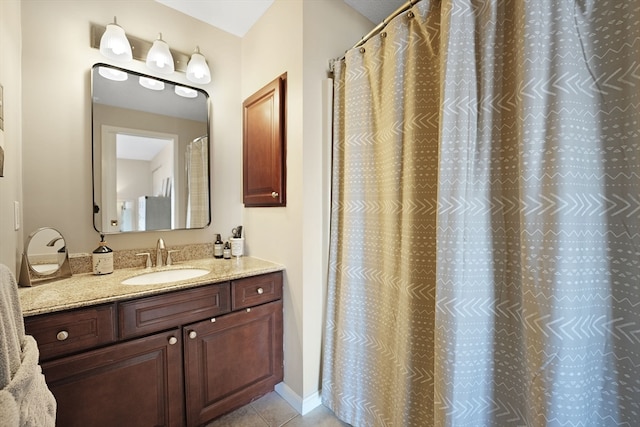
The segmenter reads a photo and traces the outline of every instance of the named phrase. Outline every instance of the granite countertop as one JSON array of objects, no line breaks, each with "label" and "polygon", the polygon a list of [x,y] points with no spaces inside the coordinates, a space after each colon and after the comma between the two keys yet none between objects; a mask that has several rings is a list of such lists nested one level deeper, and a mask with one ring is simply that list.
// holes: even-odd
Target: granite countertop
[{"label": "granite countertop", "polygon": [[[113,273],[105,275],[78,274],[68,278],[37,285],[32,287],[21,287],[18,291],[24,317],[111,302],[142,297],[219,282],[284,270],[282,265],[252,257],[241,257],[229,260],[210,258],[189,260],[176,263],[172,266],[146,269],[138,268],[115,269]],[[122,285],[122,281],[134,276],[154,271],[180,268],[198,268],[209,269],[210,273],[192,279],[153,285]]]}]

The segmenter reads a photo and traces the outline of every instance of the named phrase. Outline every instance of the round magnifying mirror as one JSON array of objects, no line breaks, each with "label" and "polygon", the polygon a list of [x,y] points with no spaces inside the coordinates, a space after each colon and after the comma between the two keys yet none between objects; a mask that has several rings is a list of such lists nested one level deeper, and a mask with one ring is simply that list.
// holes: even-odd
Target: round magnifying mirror
[{"label": "round magnifying mirror", "polygon": [[31,286],[33,282],[40,280],[46,280],[54,278],[70,277],[71,275],[68,258],[68,254],[64,238],[60,232],[52,228],[47,227],[38,229],[29,235],[25,244],[25,249],[20,277],[20,284],[24,286]]}]

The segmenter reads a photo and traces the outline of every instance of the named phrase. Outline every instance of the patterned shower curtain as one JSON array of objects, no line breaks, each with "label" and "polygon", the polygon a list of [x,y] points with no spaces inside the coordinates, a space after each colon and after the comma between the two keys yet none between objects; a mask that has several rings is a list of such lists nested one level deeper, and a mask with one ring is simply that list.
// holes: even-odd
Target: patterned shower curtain
[{"label": "patterned shower curtain", "polygon": [[361,48],[350,50],[334,69],[334,136],[331,240],[322,401],[347,423],[358,426],[637,426],[640,421],[640,1],[552,0],[521,1],[423,0],[393,20]]},{"label": "patterned shower curtain", "polygon": [[187,228],[202,228],[208,225],[210,220],[209,213],[209,183],[208,179],[209,173],[208,164],[208,137],[205,136],[197,138],[188,145],[186,152],[187,195],[187,211],[186,220]]}]

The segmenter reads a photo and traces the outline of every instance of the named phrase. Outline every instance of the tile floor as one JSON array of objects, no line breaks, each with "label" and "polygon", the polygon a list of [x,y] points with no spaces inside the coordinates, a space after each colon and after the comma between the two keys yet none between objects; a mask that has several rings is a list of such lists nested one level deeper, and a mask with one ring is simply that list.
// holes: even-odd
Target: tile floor
[{"label": "tile floor", "polygon": [[323,406],[318,407],[303,416],[299,414],[281,397],[275,392],[270,392],[264,396],[241,408],[209,423],[206,427],[313,427],[349,427],[349,425],[341,421],[335,416],[331,410]]}]

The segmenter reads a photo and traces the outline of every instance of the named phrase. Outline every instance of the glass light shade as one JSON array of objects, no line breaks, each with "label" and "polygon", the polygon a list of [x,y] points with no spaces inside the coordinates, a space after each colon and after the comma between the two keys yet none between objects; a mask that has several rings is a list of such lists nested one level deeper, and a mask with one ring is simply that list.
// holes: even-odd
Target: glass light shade
[{"label": "glass light shade", "polygon": [[195,83],[204,84],[208,84],[211,80],[211,76],[210,71],[205,58],[199,51],[199,48],[196,48],[196,51],[192,55],[188,63],[187,68],[186,75],[187,79]]},{"label": "glass light shade", "polygon": [[128,77],[127,73],[125,72],[108,67],[98,67],[98,74],[107,79],[115,81],[126,81]]},{"label": "glass light shade", "polygon": [[198,96],[198,92],[196,90],[182,86],[175,86],[174,92],[178,95],[187,98],[194,98]]},{"label": "glass light shade", "polygon": [[162,40],[162,35],[160,34],[158,39],[154,41],[152,46],[147,55],[146,64],[151,70],[165,74],[170,74],[174,72],[174,61],[171,53],[168,44]]},{"label": "glass light shade", "polygon": [[142,76],[140,76],[139,80],[139,84],[144,87],[148,89],[155,90],[159,91],[164,89],[165,85],[164,82],[154,79]]},{"label": "glass light shade", "polygon": [[131,46],[122,27],[117,24],[114,16],[114,23],[107,25],[104,33],[101,38],[100,45],[100,51],[103,56],[116,61],[127,62],[132,60],[132,53]]}]

